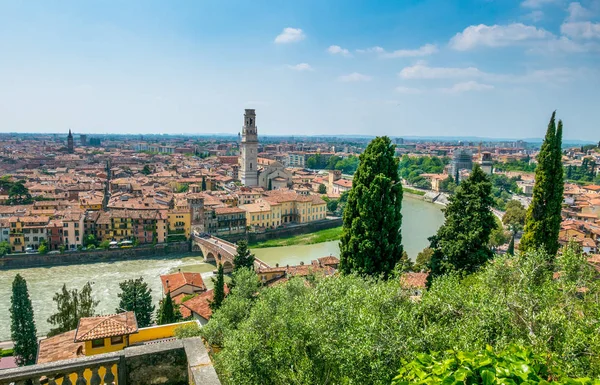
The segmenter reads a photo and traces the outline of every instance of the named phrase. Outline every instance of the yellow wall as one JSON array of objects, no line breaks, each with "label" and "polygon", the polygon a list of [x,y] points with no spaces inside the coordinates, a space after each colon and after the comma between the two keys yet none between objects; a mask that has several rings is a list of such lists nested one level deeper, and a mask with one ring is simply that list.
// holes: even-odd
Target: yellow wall
[{"label": "yellow wall", "polygon": [[178,327],[187,324],[195,323],[195,321],[185,322],[177,323],[155,326],[144,328],[139,329],[137,333],[129,336],[130,345],[136,343],[174,337],[174,330]]},{"label": "yellow wall", "polygon": [[186,238],[190,238],[191,226],[191,212],[187,211],[174,211],[168,213],[168,220],[169,230],[172,231],[184,229]]},{"label": "yellow wall", "polygon": [[99,354],[107,353],[121,350],[126,347],[126,343],[128,336],[123,336],[123,343],[112,345],[110,338],[104,338],[104,346],[95,348],[92,347],[92,341],[85,341],[84,352],[85,355],[88,356]]}]

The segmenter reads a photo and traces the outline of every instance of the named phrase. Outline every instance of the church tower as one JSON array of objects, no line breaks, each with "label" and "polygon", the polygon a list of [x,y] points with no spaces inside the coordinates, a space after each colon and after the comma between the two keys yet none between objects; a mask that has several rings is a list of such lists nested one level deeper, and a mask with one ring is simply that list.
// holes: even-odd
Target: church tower
[{"label": "church tower", "polygon": [[74,153],[74,145],[73,136],[70,129],[69,128],[69,132],[67,140],[67,147],[68,153]]},{"label": "church tower", "polygon": [[246,109],[244,116],[244,125],[242,129],[242,135],[240,146],[240,167],[239,174],[241,182],[244,186],[252,187],[258,185],[257,157],[258,143],[255,109]]}]

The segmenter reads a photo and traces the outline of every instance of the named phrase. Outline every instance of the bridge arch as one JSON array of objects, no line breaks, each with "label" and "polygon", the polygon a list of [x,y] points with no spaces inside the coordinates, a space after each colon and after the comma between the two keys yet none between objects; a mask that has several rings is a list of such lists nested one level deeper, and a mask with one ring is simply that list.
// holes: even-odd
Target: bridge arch
[{"label": "bridge arch", "polygon": [[223,272],[226,273],[231,273],[233,270],[233,265],[229,260],[228,262],[227,260],[223,262]]},{"label": "bridge arch", "polygon": [[215,262],[216,260],[215,255],[211,252],[210,251],[206,254],[205,255],[205,259],[204,257],[205,262]]}]

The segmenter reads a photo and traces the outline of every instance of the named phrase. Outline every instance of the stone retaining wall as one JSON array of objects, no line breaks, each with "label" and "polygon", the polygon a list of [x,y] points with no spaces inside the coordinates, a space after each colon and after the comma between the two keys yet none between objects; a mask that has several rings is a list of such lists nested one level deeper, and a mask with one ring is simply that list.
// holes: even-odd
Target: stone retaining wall
[{"label": "stone retaining wall", "polygon": [[250,244],[274,239],[290,237],[298,235],[310,233],[341,226],[343,222],[342,218],[337,218],[333,219],[330,219],[303,224],[295,225],[291,227],[280,228],[258,233],[253,233],[230,235],[215,235],[218,237],[234,243],[242,239],[247,240]]},{"label": "stone retaining wall", "polygon": [[0,270],[35,267],[77,264],[141,259],[145,257],[160,256],[171,254],[180,254],[190,251],[190,242],[187,241],[183,242],[176,242],[167,244],[147,245],[124,249],[117,249],[99,250],[76,252],[67,252],[60,254],[24,254],[12,255],[10,254],[0,257]]}]

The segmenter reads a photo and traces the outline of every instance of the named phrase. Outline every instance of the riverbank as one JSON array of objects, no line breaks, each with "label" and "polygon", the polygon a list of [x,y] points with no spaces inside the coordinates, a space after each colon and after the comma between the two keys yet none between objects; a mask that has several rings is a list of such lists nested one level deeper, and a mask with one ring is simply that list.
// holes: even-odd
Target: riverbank
[{"label": "riverbank", "polygon": [[252,248],[262,248],[277,247],[299,245],[307,245],[339,240],[342,233],[342,226],[332,228],[318,231],[313,233],[303,234],[283,238],[273,239],[265,241],[253,243],[249,245]]}]

